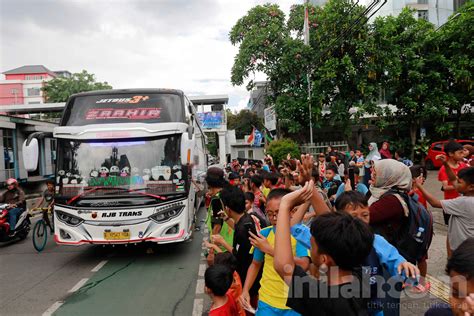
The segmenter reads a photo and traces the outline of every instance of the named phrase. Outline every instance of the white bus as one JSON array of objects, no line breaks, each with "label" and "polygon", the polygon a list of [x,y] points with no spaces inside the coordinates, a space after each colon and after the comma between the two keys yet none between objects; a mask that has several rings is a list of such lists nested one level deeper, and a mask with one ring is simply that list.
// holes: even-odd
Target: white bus
[{"label": "white bus", "polygon": [[[182,91],[165,89],[130,89],[87,92],[72,95],[66,104],[60,124],[54,129],[53,137],[57,139],[56,190],[54,215],[55,225],[55,242],[63,245],[136,243],[147,241],[159,243],[183,242],[191,237],[195,221],[195,214],[203,196],[197,188],[203,181],[207,165],[207,155],[205,147],[205,136],[202,131],[193,105]],[[24,162],[27,170],[35,170],[38,163],[38,139],[47,135],[35,132],[23,144]]]}]

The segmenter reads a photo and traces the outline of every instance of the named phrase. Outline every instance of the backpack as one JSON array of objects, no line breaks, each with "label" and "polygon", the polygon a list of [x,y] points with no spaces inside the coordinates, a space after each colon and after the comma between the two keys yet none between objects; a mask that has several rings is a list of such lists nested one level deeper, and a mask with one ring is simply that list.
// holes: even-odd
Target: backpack
[{"label": "backpack", "polygon": [[404,217],[398,233],[394,234],[392,241],[393,245],[397,248],[401,255],[408,261],[415,264],[421,260],[427,253],[432,241],[433,231],[433,214],[421,204],[416,201],[413,196],[410,196],[405,192],[392,189],[385,193],[382,197],[389,195],[395,195],[400,202],[405,212],[405,216]]}]

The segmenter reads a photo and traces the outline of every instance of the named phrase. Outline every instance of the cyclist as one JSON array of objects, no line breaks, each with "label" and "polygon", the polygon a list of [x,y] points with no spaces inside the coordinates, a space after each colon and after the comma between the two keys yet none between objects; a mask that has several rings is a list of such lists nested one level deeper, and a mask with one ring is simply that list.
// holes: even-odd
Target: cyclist
[{"label": "cyclist", "polygon": [[54,202],[54,196],[55,192],[54,183],[51,179],[46,182],[47,186],[47,189],[42,193],[42,197],[41,199],[34,208],[39,208],[45,201],[47,205],[47,208],[44,208],[42,212],[43,214],[43,218],[46,224],[47,224],[51,231],[51,233],[55,233],[53,227],[50,222],[48,214],[48,209],[52,209]]},{"label": "cyclist", "polygon": [[14,231],[17,221],[18,216],[24,211],[26,210],[26,200],[24,191],[20,188],[19,188],[17,180],[13,178],[11,178],[6,181],[7,189],[0,197],[0,203],[8,203],[7,210],[8,208],[10,230],[9,233],[10,236],[14,235]]}]

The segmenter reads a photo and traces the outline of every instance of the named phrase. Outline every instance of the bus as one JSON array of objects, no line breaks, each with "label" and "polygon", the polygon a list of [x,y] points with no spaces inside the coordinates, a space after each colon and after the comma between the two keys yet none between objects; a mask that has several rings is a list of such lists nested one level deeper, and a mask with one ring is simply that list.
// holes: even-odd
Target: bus
[{"label": "bus", "polygon": [[144,242],[169,243],[186,241],[191,237],[195,223],[195,215],[202,200],[205,174],[207,166],[207,155],[204,135],[194,106],[181,90],[159,89],[126,89],[86,92],[72,95],[66,103],[59,126],[55,127],[52,135],[33,132],[23,144],[23,157],[26,170],[36,170],[38,163],[38,140],[45,136],[57,139],[55,180],[56,188],[54,215],[55,224],[54,235],[56,243],[63,245],[102,244],[124,244]]}]

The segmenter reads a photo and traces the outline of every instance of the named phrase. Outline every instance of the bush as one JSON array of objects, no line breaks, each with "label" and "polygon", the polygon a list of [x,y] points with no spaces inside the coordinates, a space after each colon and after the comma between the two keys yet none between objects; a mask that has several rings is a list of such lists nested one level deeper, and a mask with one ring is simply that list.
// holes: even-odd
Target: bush
[{"label": "bush", "polygon": [[290,153],[292,158],[299,158],[301,154],[298,144],[292,140],[283,138],[283,139],[272,141],[269,146],[267,150],[268,154],[272,156],[275,164],[277,165],[281,163],[281,161],[286,159],[288,153]]}]

